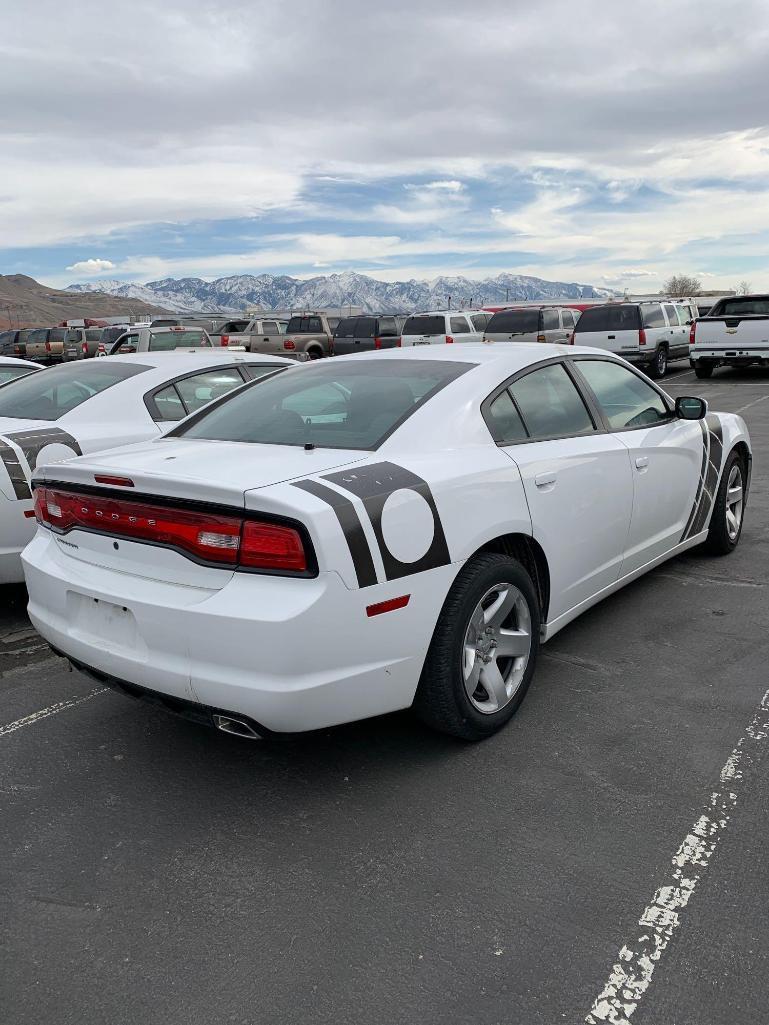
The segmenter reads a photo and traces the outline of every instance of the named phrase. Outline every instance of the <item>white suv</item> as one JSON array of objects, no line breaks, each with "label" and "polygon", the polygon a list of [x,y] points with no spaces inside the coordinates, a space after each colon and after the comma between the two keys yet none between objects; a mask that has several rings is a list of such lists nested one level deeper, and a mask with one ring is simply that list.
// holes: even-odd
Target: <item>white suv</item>
[{"label": "white suv", "polygon": [[689,327],[693,318],[691,307],[686,302],[666,301],[622,302],[590,307],[584,311],[576,324],[574,338],[576,344],[605,349],[623,357],[632,363],[644,367],[652,377],[660,378],[665,375],[669,360],[689,358]]},{"label": "white suv", "polygon": [[482,341],[485,328],[491,317],[490,313],[478,310],[453,311],[449,310],[420,313],[408,317],[401,332],[401,347],[407,347],[417,345],[438,344],[458,342],[478,342]]}]

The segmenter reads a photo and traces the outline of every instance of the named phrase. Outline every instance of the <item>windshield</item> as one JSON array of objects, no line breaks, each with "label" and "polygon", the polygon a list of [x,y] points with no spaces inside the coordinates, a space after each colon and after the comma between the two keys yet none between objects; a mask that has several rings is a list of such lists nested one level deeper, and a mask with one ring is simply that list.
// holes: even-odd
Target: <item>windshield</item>
[{"label": "windshield", "polygon": [[711,315],[720,316],[769,316],[769,296],[761,297],[738,297],[722,300],[716,308],[711,309]]},{"label": "windshield", "polygon": [[578,333],[629,330],[637,330],[641,327],[638,307],[633,305],[612,305],[592,307],[584,310],[574,329]]},{"label": "windshield", "polygon": [[403,335],[440,335],[445,334],[446,329],[445,324],[445,317],[442,315],[422,315],[420,316],[412,316],[407,319],[402,332]]},{"label": "windshield", "polygon": [[95,395],[151,368],[133,363],[129,364],[111,360],[93,360],[67,363],[46,371],[29,374],[24,378],[15,382],[13,386],[0,391],[0,418],[5,417],[55,421]]},{"label": "windshield", "polygon": [[472,364],[432,360],[403,360],[371,361],[365,363],[325,361],[303,369],[300,373],[283,374],[240,391],[190,424],[172,432],[172,436],[238,442],[371,450],[377,448],[392,431],[438,391],[471,368]]},{"label": "windshield", "polygon": [[166,351],[182,346],[208,346],[210,342],[205,333],[201,330],[193,329],[189,330],[150,332],[149,351]]},{"label": "windshield", "polygon": [[485,329],[485,334],[502,333],[537,333],[539,328],[539,309],[528,309],[527,310],[501,311],[493,315]]}]

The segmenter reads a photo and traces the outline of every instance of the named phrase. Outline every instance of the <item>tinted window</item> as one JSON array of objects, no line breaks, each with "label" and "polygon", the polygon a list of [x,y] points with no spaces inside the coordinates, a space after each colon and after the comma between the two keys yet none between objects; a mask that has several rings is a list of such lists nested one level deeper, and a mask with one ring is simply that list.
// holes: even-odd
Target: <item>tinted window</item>
[{"label": "tinted window", "polygon": [[575,386],[562,365],[556,364],[534,371],[510,385],[510,390],[520,411],[531,440],[577,435],[591,432],[595,429],[587,410]]},{"label": "tinted window", "polygon": [[254,443],[296,445],[310,444],[333,448],[374,449],[403,420],[415,411],[425,399],[471,368],[468,364],[444,361],[387,360],[380,363],[369,361],[363,366],[350,362],[326,361],[265,380],[256,388],[246,388],[207,413],[198,421],[180,430],[176,436]]},{"label": "tinted window", "polygon": [[606,361],[579,360],[576,365],[591,387],[612,429],[617,430],[652,425],[671,417],[662,398],[656,390],[625,367]]},{"label": "tinted window", "polygon": [[345,318],[340,321],[335,330],[335,337],[353,337],[355,334],[355,326],[357,322],[357,318]]},{"label": "tinted window", "polygon": [[450,320],[450,330],[452,334],[472,333],[470,327],[465,317],[452,317]]},{"label": "tinted window", "polygon": [[298,317],[292,317],[289,322],[287,331],[290,333],[310,333],[314,334],[323,332],[322,323],[319,317],[313,316],[300,316]]},{"label": "tinted window", "polygon": [[476,332],[482,332],[485,330],[486,326],[491,318],[491,314],[474,314],[470,318]]},{"label": "tinted window", "polygon": [[502,444],[509,444],[527,439],[526,429],[508,391],[504,391],[490,403],[485,413],[486,422],[495,441]]},{"label": "tinted window", "polygon": [[187,411],[191,413],[196,411],[209,402],[228,393],[234,388],[243,384],[243,379],[235,368],[223,370],[209,370],[203,373],[176,382],[176,387]]},{"label": "tinted window", "polygon": [[672,327],[680,326],[678,317],[675,306],[670,305],[665,305],[664,309],[667,315],[669,325]]},{"label": "tinted window", "polygon": [[85,332],[85,337],[87,341],[92,342],[98,342],[101,338],[102,333],[102,329],[87,329]]},{"label": "tinted window", "polygon": [[358,337],[366,337],[364,338],[374,337],[376,333],[376,318],[362,317],[357,320],[355,331],[355,335]]},{"label": "tinted window", "polygon": [[123,334],[114,344],[111,354],[121,351],[126,352],[135,352],[138,345],[139,338],[138,334]]},{"label": "tinted window", "polygon": [[186,411],[181,399],[174,385],[170,385],[155,394],[152,399],[156,412],[152,419],[158,419],[169,421],[177,421],[182,419],[186,416]]},{"label": "tinted window", "polygon": [[666,326],[662,308],[659,304],[650,304],[642,307],[642,313],[644,326],[653,328]]},{"label": "tinted window", "polygon": [[256,380],[268,374],[286,369],[285,366],[280,365],[258,364],[242,364],[241,367],[245,372],[248,379],[252,380]]},{"label": "tinted window", "polygon": [[398,333],[396,322],[394,317],[380,317],[378,323],[378,334],[383,337],[395,337]]},{"label": "tinted window", "polygon": [[48,329],[35,329],[30,331],[27,340],[28,344],[40,343],[40,342],[44,343],[48,337]]},{"label": "tinted window", "polygon": [[406,320],[402,333],[404,335],[440,335],[445,333],[445,319],[443,315],[437,315],[429,316],[422,315],[410,317]]},{"label": "tinted window", "polygon": [[558,310],[542,310],[543,326],[543,330],[548,331],[557,330],[560,328]]},{"label": "tinted window", "polygon": [[539,327],[539,311],[535,309],[507,311],[501,311],[493,315],[486,327],[486,334],[499,333],[538,333]]},{"label": "tinted window", "polygon": [[574,324],[574,318],[572,312],[569,310],[561,310],[561,315],[563,328],[569,330],[573,328]]},{"label": "tinted window", "polygon": [[99,359],[65,364],[43,372],[31,374],[0,393],[0,417],[12,417],[55,421],[95,395],[150,368],[142,365],[123,363],[106,359]]},{"label": "tinted window", "polygon": [[633,305],[617,305],[592,307],[585,310],[577,321],[576,328],[576,333],[593,332],[610,332],[626,330],[637,330],[641,327],[638,307]]},{"label": "tinted window", "polygon": [[190,347],[209,346],[209,341],[205,333],[199,330],[186,330],[150,333],[149,346],[149,351],[162,351],[171,350],[178,347]]},{"label": "tinted window", "polygon": [[26,375],[37,369],[32,367],[29,368],[13,366],[7,366],[0,365],[0,386],[10,381]]},{"label": "tinted window", "polygon": [[717,309],[711,307],[709,311],[717,316],[748,316],[752,315],[769,316],[769,296],[751,298],[747,297],[735,297],[720,301],[717,305]]}]

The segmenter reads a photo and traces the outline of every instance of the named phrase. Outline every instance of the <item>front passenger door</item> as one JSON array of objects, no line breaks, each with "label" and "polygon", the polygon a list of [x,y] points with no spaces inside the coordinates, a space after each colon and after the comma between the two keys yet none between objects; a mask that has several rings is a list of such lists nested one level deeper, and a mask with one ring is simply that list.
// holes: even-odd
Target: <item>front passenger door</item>
[{"label": "front passenger door", "polygon": [[606,421],[606,426],[629,451],[634,493],[632,518],[621,575],[633,572],[668,552],[682,541],[690,523],[702,470],[705,440],[701,421],[678,420],[659,391],[637,372],[614,361],[578,357],[574,365],[587,382]]},{"label": "front passenger door", "polygon": [[484,415],[494,438],[520,470],[532,521],[532,532],[547,556],[551,574],[548,622],[552,622],[618,580],[632,509],[632,476],[626,446],[597,425],[563,363],[555,361],[520,375],[484,406]]}]

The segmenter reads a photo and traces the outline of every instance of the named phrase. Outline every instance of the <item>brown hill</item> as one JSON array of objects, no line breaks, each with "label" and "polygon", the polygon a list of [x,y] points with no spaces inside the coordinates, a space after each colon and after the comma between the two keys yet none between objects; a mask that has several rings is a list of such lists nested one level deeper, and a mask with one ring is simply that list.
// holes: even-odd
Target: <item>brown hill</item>
[{"label": "brown hill", "polygon": [[73,293],[50,288],[25,275],[0,275],[0,330],[11,327],[53,326],[64,320],[71,319],[129,316],[135,318],[145,315],[168,313],[162,307],[151,306],[138,300],[118,298],[104,293]]}]

